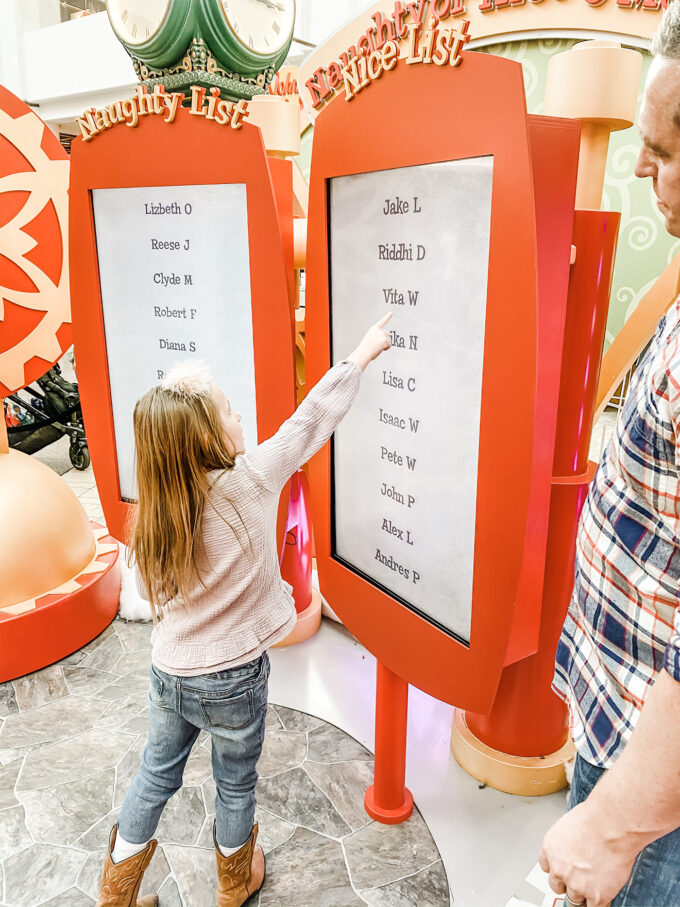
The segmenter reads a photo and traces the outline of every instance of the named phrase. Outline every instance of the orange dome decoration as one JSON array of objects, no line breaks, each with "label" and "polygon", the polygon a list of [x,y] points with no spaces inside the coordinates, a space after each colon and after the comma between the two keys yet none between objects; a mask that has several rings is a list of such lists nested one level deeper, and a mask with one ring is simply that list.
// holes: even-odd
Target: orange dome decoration
[{"label": "orange dome decoration", "polygon": [[[11,451],[2,458],[2,486],[5,506],[13,518],[0,524],[0,575],[4,577],[0,594],[0,613],[6,607],[27,601],[58,587],[71,580],[91,561],[95,553],[95,542],[89,520],[81,503],[58,474],[44,464],[16,451]],[[31,570],[17,570],[15,566],[25,560],[24,549],[29,538],[32,551],[40,555],[31,557]]]},{"label": "orange dome decoration", "polygon": [[33,111],[13,94],[0,85],[0,398],[13,393],[40,377],[59,359],[72,343],[68,264],[68,156],[55,136]]}]

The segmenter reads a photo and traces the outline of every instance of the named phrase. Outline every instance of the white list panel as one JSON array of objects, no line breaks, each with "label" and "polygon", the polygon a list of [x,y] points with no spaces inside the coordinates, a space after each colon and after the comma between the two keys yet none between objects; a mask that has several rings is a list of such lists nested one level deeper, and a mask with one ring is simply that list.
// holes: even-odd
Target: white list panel
[{"label": "white list panel", "polygon": [[121,497],[135,500],[133,410],[138,397],[161,379],[171,366],[187,359],[203,359],[209,366],[214,382],[223,389],[235,410],[241,412],[247,445],[256,443],[256,409],[246,190],[245,184],[103,189],[93,190],[93,203]]},{"label": "white list panel", "polygon": [[329,213],[332,348],[334,362],[349,354],[370,324],[391,311],[392,348],[365,370],[357,400],[335,433],[333,445],[334,555],[449,632],[468,642],[470,637],[478,458],[493,169],[492,156],[338,177],[330,180]]}]

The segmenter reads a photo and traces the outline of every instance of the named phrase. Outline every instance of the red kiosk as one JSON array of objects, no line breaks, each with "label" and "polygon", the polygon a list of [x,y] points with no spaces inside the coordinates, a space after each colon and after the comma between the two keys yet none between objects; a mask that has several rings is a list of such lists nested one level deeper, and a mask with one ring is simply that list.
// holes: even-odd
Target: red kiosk
[{"label": "red kiosk", "polygon": [[[84,417],[104,514],[114,537],[124,541],[127,516],[135,496],[131,490],[131,423],[133,403],[174,361],[193,356],[207,360],[215,378],[240,409],[250,444],[270,436],[294,408],[292,322],[275,181],[267,161],[259,129],[242,122],[220,123],[178,105],[172,123],[152,111],[141,117],[132,132],[123,122],[86,143],[79,139],[72,145],[71,222],[73,321]],[[283,540],[289,492],[284,491],[279,514],[279,540]],[[151,96],[139,89],[137,97],[142,106]],[[276,161],[278,175],[290,165]]]},{"label": "red kiosk", "polygon": [[[582,292],[575,324],[583,327],[586,311],[592,319],[588,350],[601,348],[618,216],[596,212],[581,213],[576,226],[579,240],[590,245],[600,266],[594,280],[591,256],[581,255],[570,273],[579,136],[579,121],[527,116],[521,65],[489,55],[463,52],[453,65],[432,65],[436,36],[428,45],[419,47],[382,68],[390,41],[368,57],[366,78],[357,91],[345,72],[345,93],[323,106],[316,120],[311,179],[308,260],[308,366],[311,383],[346,352],[339,339],[393,310],[393,348],[362,380],[352,438],[342,425],[330,447],[315,456],[310,471],[320,586],[344,623],[378,658],[375,785],[366,794],[366,811],[381,822],[399,822],[410,814],[413,799],[404,787],[407,683],[483,719],[491,710],[503,670],[542,649],[541,666],[564,613],[561,599],[541,615],[552,484],[565,484],[561,524],[572,537],[587,476],[556,472],[553,464],[564,342],[578,348],[584,335],[566,330],[569,281]],[[557,744],[545,754],[559,768],[540,793],[562,787],[566,723],[560,711]],[[352,255],[360,306],[354,306],[338,266]],[[351,441],[366,465],[367,483],[360,482],[347,451]],[[470,174],[487,161],[487,188]],[[505,722],[518,717],[515,700]],[[457,35],[466,35],[465,23],[456,22]],[[565,371],[575,366],[565,355]]]}]

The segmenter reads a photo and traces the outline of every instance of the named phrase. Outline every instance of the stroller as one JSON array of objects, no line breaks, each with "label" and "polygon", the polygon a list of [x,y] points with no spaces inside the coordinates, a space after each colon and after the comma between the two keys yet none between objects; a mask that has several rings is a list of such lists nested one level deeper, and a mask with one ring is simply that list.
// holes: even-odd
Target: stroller
[{"label": "stroller", "polygon": [[60,368],[58,363],[37,381],[39,391],[30,385],[22,392],[31,396],[30,403],[18,393],[10,395],[5,401],[5,417],[10,447],[24,453],[33,454],[67,434],[70,438],[69,457],[72,464],[77,470],[85,470],[90,464],[90,456],[84,429],[77,384],[67,380],[62,376]]}]

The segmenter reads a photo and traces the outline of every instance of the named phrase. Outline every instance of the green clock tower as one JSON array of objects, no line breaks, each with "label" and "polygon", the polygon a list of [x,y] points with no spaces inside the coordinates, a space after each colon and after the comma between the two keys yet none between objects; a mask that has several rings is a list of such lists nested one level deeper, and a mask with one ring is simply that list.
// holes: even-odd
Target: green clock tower
[{"label": "green clock tower", "polygon": [[295,17],[295,0],[107,0],[107,11],[114,31],[132,59],[139,81],[151,91],[156,84],[163,84],[167,91],[189,91],[191,86],[217,87],[225,99],[249,99],[265,92],[274,74],[284,61],[292,40]]}]

